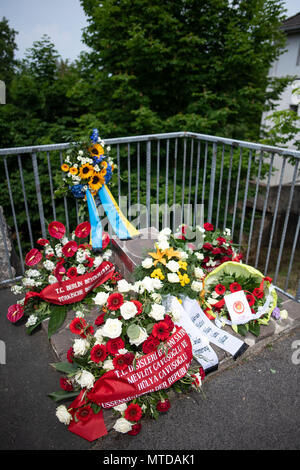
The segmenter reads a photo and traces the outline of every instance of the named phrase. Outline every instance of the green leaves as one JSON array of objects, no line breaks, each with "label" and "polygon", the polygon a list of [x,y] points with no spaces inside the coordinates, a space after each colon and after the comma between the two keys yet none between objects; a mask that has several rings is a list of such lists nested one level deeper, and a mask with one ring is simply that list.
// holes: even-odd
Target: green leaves
[{"label": "green leaves", "polygon": [[67,310],[67,306],[59,306],[55,307],[52,307],[51,312],[51,314],[48,326],[48,338],[50,338],[62,325],[63,324],[66,317]]},{"label": "green leaves", "polygon": [[56,363],[51,363],[50,365],[55,368],[58,372],[61,372],[67,374],[74,374],[78,370],[77,366],[71,363],[67,362],[60,362]]},{"label": "green leaves", "polygon": [[134,324],[131,324],[127,329],[127,333],[128,337],[132,340],[134,340],[138,338],[140,334],[140,329],[138,325]]},{"label": "green leaves", "polygon": [[79,393],[80,392],[76,391],[69,392],[62,390],[58,390],[60,391],[53,392],[48,394],[48,395],[53,401],[58,402],[72,398],[77,397]]}]

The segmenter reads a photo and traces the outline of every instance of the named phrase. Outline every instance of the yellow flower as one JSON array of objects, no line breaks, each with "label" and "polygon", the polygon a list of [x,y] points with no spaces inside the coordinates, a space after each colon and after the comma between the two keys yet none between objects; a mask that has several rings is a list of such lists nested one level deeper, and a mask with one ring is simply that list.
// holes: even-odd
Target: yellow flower
[{"label": "yellow flower", "polygon": [[69,166],[68,165],[64,163],[64,164],[61,165],[61,170],[65,172],[68,172],[69,170]]},{"label": "yellow flower", "polygon": [[156,266],[158,262],[159,263],[166,265],[166,259],[164,257],[164,252],[161,252],[158,248],[155,254],[155,252],[151,252],[147,253],[156,261],[153,262],[154,266]]},{"label": "yellow flower", "polygon": [[181,299],[177,297],[176,297],[179,303],[182,304],[182,299]]},{"label": "yellow flower", "polygon": [[158,268],[156,269],[152,272],[150,276],[153,278],[157,278],[164,281],[165,277],[162,272],[161,269]]},{"label": "yellow flower", "polygon": [[177,262],[179,263],[181,269],[186,270],[187,270],[187,262],[181,261]]},{"label": "yellow flower", "polygon": [[96,191],[101,188],[104,183],[104,178],[99,174],[95,172],[94,173],[90,179],[89,182],[89,186],[92,190]]},{"label": "yellow flower", "polygon": [[94,169],[92,165],[88,163],[82,165],[79,170],[79,175],[82,179],[86,179],[90,178],[93,174],[94,173]]},{"label": "yellow flower", "polygon": [[72,175],[76,175],[78,173],[78,169],[75,167],[71,167],[70,170],[69,170]]},{"label": "yellow flower", "polygon": [[93,146],[89,148],[89,152],[90,152],[92,156],[94,156],[98,157],[104,154],[104,150],[102,146],[99,144],[94,144]]},{"label": "yellow flower", "polygon": [[179,272],[177,273],[180,281],[181,286],[185,286],[185,285],[190,283],[190,280],[187,274],[183,274],[183,275]]},{"label": "yellow flower", "polygon": [[108,165],[106,161],[104,159],[101,163],[101,166],[106,169]]},{"label": "yellow flower", "polygon": [[105,170],[107,169],[103,169],[100,171],[100,175],[104,178],[105,176],[107,171]]},{"label": "yellow flower", "polygon": [[176,252],[172,246],[171,248],[169,248],[163,251],[164,255],[165,255],[170,259],[174,257],[180,258],[180,254],[177,250]]}]

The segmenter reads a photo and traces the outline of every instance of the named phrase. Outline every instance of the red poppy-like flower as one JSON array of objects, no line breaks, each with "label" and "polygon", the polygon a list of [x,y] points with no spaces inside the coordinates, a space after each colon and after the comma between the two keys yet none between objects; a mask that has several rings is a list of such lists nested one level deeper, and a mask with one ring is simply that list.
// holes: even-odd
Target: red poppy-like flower
[{"label": "red poppy-like flower", "polygon": [[142,427],[141,423],[135,423],[132,427],[132,429],[126,434],[130,435],[135,436],[140,433]]},{"label": "red poppy-like flower", "polygon": [[93,412],[91,407],[89,406],[84,406],[77,410],[75,414],[77,419],[80,421],[84,422],[88,421],[90,417]]},{"label": "red poppy-like flower", "polygon": [[133,421],[136,422],[140,420],[142,416],[142,411],[141,407],[137,404],[133,404],[132,402],[126,409],[124,415],[125,419],[129,421]]},{"label": "red poppy-like flower", "polygon": [[83,238],[87,237],[90,233],[91,229],[91,224],[88,222],[82,222],[76,227],[75,232],[75,236],[79,238]]},{"label": "red poppy-like flower", "polygon": [[215,286],[215,289],[214,289],[217,294],[222,295],[226,292],[226,287],[224,285],[220,284],[219,284]]},{"label": "red poppy-like flower", "polygon": [[213,250],[213,248],[212,244],[208,243],[204,243],[203,245],[203,249],[207,251],[209,251]]},{"label": "red poppy-like flower", "polygon": [[107,300],[107,306],[109,310],[115,311],[119,309],[123,304],[124,303],[124,299],[122,295],[119,293],[114,293],[110,295]]},{"label": "red poppy-like flower", "polygon": [[87,267],[92,267],[94,264],[94,258],[87,256],[86,259],[87,263],[86,264]]},{"label": "red poppy-like flower", "polygon": [[27,254],[25,258],[25,264],[28,266],[32,266],[37,264],[41,261],[42,257],[42,253],[37,249],[33,248]]},{"label": "red poppy-like flower", "polygon": [[234,283],[230,284],[229,288],[232,293],[242,290],[242,286],[238,283],[236,282],[232,282]]},{"label": "red poppy-like flower", "polygon": [[223,237],[219,237],[215,240],[217,240],[219,245],[221,245],[225,243],[226,243],[226,239]]},{"label": "red poppy-like flower", "polygon": [[102,249],[104,250],[108,245],[110,241],[110,238],[108,233],[107,232],[103,232],[102,239]]},{"label": "red poppy-like flower", "polygon": [[165,315],[164,318],[164,320],[163,321],[167,323],[170,333],[173,330],[174,326],[174,324],[171,317],[169,315]]},{"label": "red poppy-like flower", "polygon": [[167,399],[163,400],[161,400],[157,402],[156,408],[160,413],[166,412],[170,409],[171,405],[169,400]]},{"label": "red poppy-like flower", "polygon": [[78,273],[77,274],[77,269],[76,267],[72,267],[70,268],[69,268],[67,272],[67,276],[70,278],[74,278],[77,277]]},{"label": "red poppy-like flower", "polygon": [[85,319],[81,317],[75,317],[70,324],[69,328],[72,333],[77,334],[81,336],[84,335],[85,337],[85,332],[87,325],[87,323]]},{"label": "red poppy-like flower", "polygon": [[73,347],[70,347],[68,351],[67,352],[67,359],[69,363],[73,363],[74,353]]},{"label": "red poppy-like flower", "polygon": [[78,246],[76,242],[74,241],[69,241],[62,247],[62,251],[65,257],[71,257],[75,254],[78,249]]},{"label": "red poppy-like flower", "polygon": [[65,377],[61,377],[60,380],[60,386],[63,390],[67,391],[71,391],[73,390],[73,386],[71,381],[67,378]]},{"label": "red poppy-like flower", "polygon": [[55,268],[54,271],[54,275],[60,283],[63,277],[66,272],[66,270],[62,264],[63,263],[58,263]]},{"label": "red poppy-like flower", "polygon": [[143,342],[142,347],[144,354],[148,354],[149,353],[155,351],[160,343],[160,341],[156,338],[151,335]]},{"label": "red poppy-like flower", "polygon": [[127,362],[126,361],[125,354],[119,354],[121,355],[116,355],[113,359],[113,364],[115,369],[118,370],[125,370],[128,366]]},{"label": "red poppy-like flower", "polygon": [[142,313],[143,309],[143,304],[140,302],[136,300],[133,300],[130,302],[134,303],[137,309],[137,314],[135,315],[138,315]]},{"label": "red poppy-like flower", "polygon": [[61,223],[57,221],[53,221],[48,225],[48,229],[50,236],[54,238],[61,239],[64,235],[66,231],[66,230],[65,226]]},{"label": "red poppy-like flower", "polygon": [[256,298],[261,299],[264,297],[264,293],[263,290],[259,289],[260,288],[256,288],[253,290],[253,294]]},{"label": "red poppy-like flower", "polygon": [[203,226],[206,231],[212,231],[214,230],[214,226],[210,223],[204,223],[204,226]]},{"label": "red poppy-like flower", "polygon": [[96,326],[102,326],[100,325],[104,324],[104,320],[105,312],[101,314],[96,318],[95,323]]},{"label": "red poppy-like flower", "polygon": [[202,382],[203,381],[206,375],[204,370],[202,366],[199,368],[199,374],[201,378]]},{"label": "red poppy-like flower", "polygon": [[254,295],[253,295],[249,293],[247,294],[246,295],[246,296],[248,303],[250,307],[254,305],[256,301]]},{"label": "red poppy-like flower", "polygon": [[118,338],[113,338],[108,340],[106,344],[107,352],[110,354],[115,355],[118,353],[119,349],[123,349],[125,345],[125,344],[122,338],[120,337],[116,337]]},{"label": "red poppy-like flower", "polygon": [[49,240],[41,238],[37,240],[37,243],[42,246],[45,246],[49,244],[50,243]]},{"label": "red poppy-like flower", "polygon": [[14,304],[8,308],[7,318],[10,322],[15,323],[21,318],[23,317],[24,313],[24,309],[22,305],[18,304]]},{"label": "red poppy-like flower", "polygon": [[169,336],[169,330],[167,322],[161,321],[155,324],[154,325],[152,331],[152,335],[162,341],[166,340]]},{"label": "red poppy-like flower", "polygon": [[102,362],[106,359],[107,355],[107,351],[105,345],[101,345],[97,344],[91,350],[90,357],[91,355],[91,360],[96,363]]}]

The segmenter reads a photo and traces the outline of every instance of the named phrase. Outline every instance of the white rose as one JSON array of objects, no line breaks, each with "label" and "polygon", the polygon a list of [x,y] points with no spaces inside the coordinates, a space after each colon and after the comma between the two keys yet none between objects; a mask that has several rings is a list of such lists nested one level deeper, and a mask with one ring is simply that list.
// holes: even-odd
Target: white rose
[{"label": "white rose", "polygon": [[167,240],[161,240],[156,243],[157,248],[159,248],[161,250],[165,250],[169,248],[170,246]]},{"label": "white rose", "polygon": [[153,262],[152,258],[148,258],[150,257],[146,258],[142,261],[142,267],[146,269],[148,269],[152,267],[153,266]]},{"label": "white rose", "polygon": [[129,339],[130,344],[132,344],[136,346],[138,346],[144,342],[147,338],[148,336],[146,330],[144,328],[140,328],[140,333],[138,337],[139,338],[133,339],[135,340]]},{"label": "white rose", "polygon": [[161,305],[157,304],[153,304],[155,305],[152,305],[151,312],[150,310],[149,316],[153,318],[157,321],[163,320],[164,319],[165,311],[165,307]]},{"label": "white rose", "polygon": [[96,338],[96,343],[99,344],[103,344],[103,335],[102,328],[98,328],[95,333],[94,336],[95,340]]},{"label": "white rose", "polygon": [[132,424],[124,418],[119,418],[116,422],[113,427],[117,432],[124,433],[128,433],[132,428]]},{"label": "white rose", "polygon": [[167,278],[168,276],[168,281],[171,283],[176,283],[180,282],[180,280],[177,274],[175,273],[168,273]]},{"label": "white rose", "polygon": [[174,273],[179,271],[180,267],[179,263],[173,260],[169,261],[166,265],[166,266],[170,271]]},{"label": "white rose", "polygon": [[125,403],[118,405],[112,408],[115,410],[121,413],[123,413],[127,408],[127,404]]},{"label": "white rose", "polygon": [[72,420],[72,416],[64,405],[61,405],[56,408],[56,415],[59,421],[64,424],[67,425],[69,425],[70,421]]},{"label": "white rose", "polygon": [[75,340],[73,344],[74,355],[77,356],[82,356],[86,353],[90,346],[90,344],[86,339],[78,338],[80,339],[75,339]]},{"label": "white rose", "polygon": [[109,359],[108,359],[104,361],[102,365],[102,368],[106,370],[106,371],[111,370],[113,370],[115,368],[113,364],[113,361]]},{"label": "white rose", "polygon": [[170,236],[172,232],[170,228],[166,227],[164,229],[160,231],[160,234],[164,235],[169,237]]},{"label": "white rose", "polygon": [[164,234],[160,233],[159,234],[157,238],[158,242],[162,242],[167,241],[168,243],[168,236]]},{"label": "white rose", "polygon": [[88,371],[84,370],[82,370],[75,375],[75,379],[78,384],[79,384],[81,388],[85,388],[89,389],[93,388],[95,380],[95,378],[93,374]]},{"label": "white rose", "polygon": [[147,276],[141,281],[142,283],[142,285],[145,290],[150,293],[154,291],[153,279],[148,276]]},{"label": "white rose", "polygon": [[118,281],[117,285],[118,287],[118,291],[121,293],[126,293],[132,290],[132,285],[128,283],[125,279],[121,279],[123,280]]},{"label": "white rose", "polygon": [[179,251],[180,257],[181,260],[185,261],[188,257],[189,256],[188,253],[187,253],[183,251]]},{"label": "white rose", "polygon": [[151,296],[152,300],[157,303],[160,303],[162,299],[162,296],[160,294],[156,293],[152,293]]},{"label": "white rose", "polygon": [[122,332],[122,322],[117,319],[108,319],[105,323],[102,329],[102,332],[103,336],[111,338],[116,338],[120,336]]},{"label": "white rose", "polygon": [[201,279],[205,276],[205,274],[203,270],[201,268],[197,267],[194,269],[194,273],[196,277],[196,278]]},{"label": "white rose", "polygon": [[163,286],[163,284],[161,280],[156,278],[153,278],[152,281],[152,285],[154,289],[161,289]]},{"label": "white rose", "polygon": [[202,289],[202,283],[197,281],[193,281],[191,285],[191,289],[196,292],[200,292]]},{"label": "white rose", "polygon": [[123,303],[123,304],[120,308],[120,312],[122,317],[126,320],[127,320],[133,317],[137,314],[137,310],[136,306],[133,302],[127,301]]},{"label": "white rose", "polygon": [[101,256],[97,256],[96,258],[95,256],[94,263],[95,268],[100,266],[103,261],[103,258]]},{"label": "white rose", "polygon": [[109,296],[109,293],[102,292],[98,292],[94,298],[93,299],[94,303],[101,306],[105,304],[106,303]]}]

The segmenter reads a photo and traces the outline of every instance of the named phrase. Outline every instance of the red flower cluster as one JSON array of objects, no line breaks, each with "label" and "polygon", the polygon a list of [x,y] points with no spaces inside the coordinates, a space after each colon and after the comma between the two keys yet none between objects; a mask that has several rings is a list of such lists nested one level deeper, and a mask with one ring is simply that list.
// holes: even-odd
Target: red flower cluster
[{"label": "red flower cluster", "polygon": [[85,319],[80,317],[76,317],[71,322],[69,327],[71,332],[80,336],[85,339],[88,334],[93,334],[94,330],[93,326],[87,324],[87,323]]},{"label": "red flower cluster", "polygon": [[115,369],[118,370],[124,370],[130,365],[132,365],[134,358],[135,357],[133,353],[124,353],[126,354],[122,354],[116,355],[113,359],[113,364]]}]

